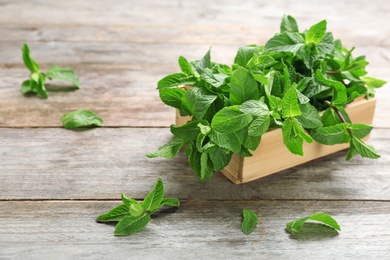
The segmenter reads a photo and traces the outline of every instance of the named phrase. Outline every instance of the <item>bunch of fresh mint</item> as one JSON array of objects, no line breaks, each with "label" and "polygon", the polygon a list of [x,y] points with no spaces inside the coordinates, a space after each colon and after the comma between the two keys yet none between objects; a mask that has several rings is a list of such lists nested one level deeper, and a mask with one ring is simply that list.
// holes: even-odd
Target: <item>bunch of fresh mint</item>
[{"label": "bunch of fresh mint", "polygon": [[327,22],[324,20],[314,25],[303,33],[299,32],[297,23],[292,16],[283,16],[280,32],[270,39],[264,46],[252,45],[239,48],[232,67],[212,62],[210,58],[210,51],[200,60],[189,62],[183,57],[179,57],[179,65],[182,72],[166,76],[158,82],[160,97],[164,103],[178,109],[182,116],[191,116],[192,120],[182,126],[171,125],[171,131],[174,137],[170,142],[147,156],[173,158],[186,143],[186,154],[191,167],[201,182],[212,177],[212,173],[222,169],[230,162],[233,152],[242,156],[251,156],[251,152],[257,148],[261,140],[261,136],[270,128],[282,128],[284,144],[294,154],[303,155],[303,141],[310,143],[314,141],[327,145],[350,143],[347,159],[351,158],[357,153],[364,157],[373,158],[381,157],[373,147],[360,140],[370,133],[372,126],[352,123],[345,111],[344,106],[359,97],[373,98],[376,89],[387,82],[377,79],[364,77],[367,73],[365,69],[368,63],[363,55],[355,58],[351,55],[354,48],[347,50],[339,40],[334,40],[331,32],[326,32]]}]

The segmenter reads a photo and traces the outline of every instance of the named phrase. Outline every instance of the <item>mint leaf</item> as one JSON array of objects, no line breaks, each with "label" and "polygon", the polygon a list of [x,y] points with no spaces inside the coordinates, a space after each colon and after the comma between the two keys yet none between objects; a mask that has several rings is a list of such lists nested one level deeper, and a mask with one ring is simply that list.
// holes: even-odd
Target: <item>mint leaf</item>
[{"label": "mint leaf", "polygon": [[239,66],[246,67],[249,61],[251,60],[255,53],[259,51],[259,46],[245,46],[239,48],[235,58],[234,61],[234,63],[238,64]]},{"label": "mint leaf", "polygon": [[223,133],[232,133],[237,131],[247,126],[252,120],[252,116],[248,114],[244,113],[240,111],[238,106],[232,106],[230,107],[226,107],[217,112],[213,118],[211,124],[212,128],[216,131]]},{"label": "mint leaf", "polygon": [[178,153],[183,146],[184,145],[184,141],[180,138],[176,137],[174,137],[171,141],[164,145],[160,147],[159,147],[157,151],[147,154],[146,156],[149,158],[163,157],[166,158],[172,158],[176,157]]},{"label": "mint leaf", "polygon": [[195,88],[188,90],[185,94],[182,100],[182,108],[191,115],[193,115],[195,119],[202,119],[205,114],[210,107],[212,103],[216,100],[217,96],[209,93],[199,88]]},{"label": "mint leaf", "polygon": [[229,75],[218,73],[219,74],[214,74],[212,70],[208,68],[207,68],[203,70],[201,75],[200,76],[204,81],[208,83],[212,86],[216,88],[218,88],[222,86],[225,82],[225,80],[228,76]]},{"label": "mint leaf", "polygon": [[356,124],[352,124],[349,128],[354,136],[360,139],[365,137],[370,133],[373,128],[374,127],[365,124],[357,123]]},{"label": "mint leaf", "polygon": [[297,120],[301,123],[304,128],[308,129],[312,129],[317,128],[323,126],[321,119],[321,117],[318,111],[315,107],[308,103],[304,103],[306,104],[301,104],[300,103],[299,108],[302,114],[296,117]]},{"label": "mint leaf", "polygon": [[211,159],[209,157],[208,153],[203,153],[202,152],[200,161],[201,165],[201,169],[200,174],[198,177],[201,182],[205,182],[204,181],[209,179],[212,177],[214,169]]},{"label": "mint leaf", "polygon": [[196,80],[193,76],[189,76],[183,73],[176,73],[167,76],[163,78],[157,83],[158,89],[169,88],[174,87],[187,85],[188,86],[192,86],[195,84]]},{"label": "mint leaf", "polygon": [[61,118],[62,123],[64,127],[64,128],[71,129],[77,128],[92,127],[101,126],[103,122],[103,121],[95,112],[88,110],[77,110],[75,111],[69,112],[64,114]]},{"label": "mint leaf", "polygon": [[159,208],[164,197],[164,186],[161,177],[159,177],[152,191],[146,196],[141,204],[144,210],[152,213],[158,209]]},{"label": "mint leaf", "polygon": [[292,233],[301,231],[302,227],[303,226],[305,222],[310,221],[320,222],[320,223],[336,230],[341,230],[339,225],[335,219],[334,219],[329,215],[325,213],[321,212],[318,212],[314,214],[307,217],[301,218],[291,222],[287,223],[286,227],[287,231],[291,232]]},{"label": "mint leaf", "polygon": [[258,222],[258,218],[255,212],[247,209],[242,209],[243,219],[241,227],[243,233],[248,234],[253,231],[254,228]]},{"label": "mint leaf", "polygon": [[304,45],[305,43],[305,39],[298,33],[284,32],[276,35],[267,42],[265,46],[264,50],[271,52],[288,52],[295,53],[299,51]]},{"label": "mint leaf", "polygon": [[331,126],[319,127],[319,128],[311,130],[310,133],[313,139],[319,143],[327,145],[333,145],[348,142],[348,140],[345,140],[345,135],[349,126],[350,125],[345,123],[342,123]]},{"label": "mint leaf", "polygon": [[344,105],[347,101],[347,93],[346,88],[341,82],[328,79],[326,79],[320,70],[317,70],[315,74],[315,78],[319,83],[333,88],[333,93],[332,102],[336,105]]},{"label": "mint leaf", "polygon": [[299,32],[297,23],[295,19],[292,16],[288,15],[284,15],[282,19],[282,21],[280,27],[280,32],[282,33],[287,31],[288,32]]},{"label": "mint leaf", "polygon": [[32,73],[39,73],[40,71],[40,67],[38,63],[31,57],[30,52],[29,46],[27,44],[23,44],[22,47],[22,55],[23,61],[25,65],[29,70]]},{"label": "mint leaf", "polygon": [[184,96],[186,92],[184,89],[178,88],[164,88],[159,90],[159,94],[160,98],[166,105],[179,109],[181,109],[182,105],[182,99]]},{"label": "mint leaf", "polygon": [[251,136],[260,136],[264,134],[268,129],[270,125],[270,118],[269,114],[265,114],[267,115],[263,115],[259,116],[253,120],[249,126],[248,130],[248,134]]},{"label": "mint leaf", "polygon": [[323,38],[325,34],[326,30],[327,22],[326,20],[322,20],[322,21],[312,26],[305,34],[305,40],[306,44],[312,43],[316,44],[320,42]]},{"label": "mint leaf", "polygon": [[263,101],[257,100],[251,100],[244,102],[239,108],[239,110],[247,114],[254,116],[260,116],[269,115],[269,111],[268,107]]},{"label": "mint leaf", "polygon": [[194,67],[196,71],[197,71],[200,75],[204,69],[208,68],[212,68],[211,63],[210,48],[208,51],[201,60],[198,60],[190,63],[192,67]]},{"label": "mint leaf", "polygon": [[135,217],[137,217],[143,214],[144,212],[144,210],[142,206],[137,202],[136,204],[134,203],[131,204],[129,208],[130,214]]},{"label": "mint leaf", "polygon": [[374,147],[365,143],[356,137],[354,135],[351,140],[351,142],[354,148],[362,157],[374,159],[380,158],[380,156],[377,152]]},{"label": "mint leaf", "polygon": [[329,32],[327,32],[322,39],[316,46],[319,54],[320,54],[323,56],[327,55],[325,54],[331,54],[331,56],[334,52],[334,41],[333,34]]},{"label": "mint leaf", "polygon": [[173,207],[180,207],[180,200],[176,198],[163,198],[162,202],[161,203],[161,208],[162,206]]},{"label": "mint leaf", "polygon": [[248,134],[245,139],[243,145],[246,148],[253,151],[256,150],[260,143],[261,139],[261,135],[250,135]]},{"label": "mint leaf", "polygon": [[122,204],[112,209],[107,213],[98,216],[97,221],[100,222],[116,222],[120,220],[122,218],[126,216],[130,216],[131,214],[129,210],[129,206],[127,206],[124,204]]},{"label": "mint leaf", "polygon": [[378,88],[382,87],[383,85],[387,83],[387,82],[382,80],[369,77],[365,77],[361,80],[366,84],[367,90],[367,94],[368,98],[371,98],[375,96],[375,89]]},{"label": "mint leaf", "polygon": [[287,90],[287,91],[284,95],[282,101],[282,113],[284,118],[293,117],[301,115],[301,113],[298,102],[298,96],[296,91],[295,88],[291,87],[291,88]]},{"label": "mint leaf", "polygon": [[282,129],[283,139],[284,142],[287,148],[294,154],[295,154],[303,156],[303,142],[304,140],[309,143],[313,142],[313,140],[304,130],[302,126],[297,119],[293,118],[287,118],[283,123]]},{"label": "mint leaf", "polygon": [[226,151],[222,148],[220,147],[214,151],[209,153],[210,158],[213,164],[214,170],[215,171],[219,171],[225,168],[230,162],[232,158],[233,153],[229,151]]},{"label": "mint leaf", "polygon": [[211,131],[209,137],[213,143],[217,144],[218,146],[226,149],[235,153],[240,153],[241,149],[241,143],[237,134],[235,133],[220,133],[216,131]]},{"label": "mint leaf", "polygon": [[194,72],[191,65],[185,57],[181,56],[180,56],[178,60],[179,65],[182,72],[188,76],[195,76]]},{"label": "mint leaf", "polygon": [[80,84],[79,79],[75,72],[72,70],[68,68],[62,68],[58,66],[53,66],[49,68],[49,69],[45,74],[47,78],[52,79],[58,79],[66,81],[71,83],[78,88],[80,88]]},{"label": "mint leaf", "polygon": [[192,121],[180,126],[172,125],[170,126],[170,130],[174,136],[181,139],[181,140],[186,142],[192,140],[196,140],[197,136],[199,135],[200,131],[199,126],[198,128],[199,121]]},{"label": "mint leaf", "polygon": [[248,70],[242,67],[241,67],[233,72],[229,86],[230,86],[230,99],[233,104],[241,104],[246,101],[250,99],[259,99],[259,92],[256,80],[252,76]]},{"label": "mint leaf", "polygon": [[121,218],[121,219],[116,226],[114,233],[115,236],[127,236],[135,233],[141,230],[146,227],[150,220],[150,215],[145,213],[139,216],[128,216]]}]

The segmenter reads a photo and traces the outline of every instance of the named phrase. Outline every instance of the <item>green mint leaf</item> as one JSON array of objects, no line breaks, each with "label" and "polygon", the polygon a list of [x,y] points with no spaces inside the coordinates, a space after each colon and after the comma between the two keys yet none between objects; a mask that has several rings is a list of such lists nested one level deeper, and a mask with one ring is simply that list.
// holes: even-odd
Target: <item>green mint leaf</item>
[{"label": "green mint leaf", "polygon": [[121,218],[121,219],[116,226],[114,233],[115,236],[127,236],[135,233],[141,230],[146,227],[150,220],[150,215],[145,213],[138,216],[128,216]]},{"label": "green mint leaf", "polygon": [[41,97],[46,99],[48,96],[48,94],[44,84],[45,79],[43,75],[41,74],[33,73],[34,77],[35,75],[34,79],[27,80],[22,83],[20,90],[23,95],[34,93],[40,95]]},{"label": "green mint leaf", "polygon": [[193,68],[200,74],[201,74],[204,69],[209,68],[211,69],[212,68],[211,64],[211,60],[210,49],[208,51],[201,60],[198,60],[190,63]]},{"label": "green mint leaf", "polygon": [[180,200],[176,198],[163,198],[162,202],[161,203],[161,208],[162,206],[171,207],[180,207]]},{"label": "green mint leaf", "polygon": [[214,74],[212,70],[208,68],[207,68],[203,70],[200,76],[203,80],[211,85],[216,88],[218,88],[222,86],[225,82],[225,80],[228,76],[229,75],[217,73],[219,74]]},{"label": "green mint leaf", "polygon": [[341,120],[338,116],[337,113],[330,107],[325,110],[324,111],[321,117],[321,120],[324,126],[332,126],[343,122]]},{"label": "green mint leaf", "polygon": [[245,46],[239,48],[235,58],[234,61],[234,63],[238,64],[239,66],[246,67],[249,61],[251,60],[255,53],[259,51],[259,46]]},{"label": "green mint leaf", "polygon": [[179,65],[182,72],[188,76],[197,76],[194,73],[194,72],[191,65],[185,57],[181,56],[180,56],[178,60]]},{"label": "green mint leaf", "polygon": [[243,233],[248,234],[253,231],[253,230],[258,222],[258,217],[254,211],[246,209],[243,209],[242,213],[243,215],[243,219],[241,227]]},{"label": "green mint leaf", "polygon": [[178,138],[186,142],[192,140],[196,140],[197,136],[199,135],[200,131],[199,126],[198,128],[199,121],[191,121],[181,126],[173,125],[170,126],[170,130],[173,135]]},{"label": "green mint leaf", "polygon": [[319,112],[316,108],[309,103],[304,103],[306,104],[301,104],[300,103],[299,108],[302,114],[301,115],[296,117],[297,120],[301,123],[304,128],[309,129],[317,128],[323,126]]},{"label": "green mint leaf", "polygon": [[374,147],[365,143],[356,137],[354,135],[351,140],[351,142],[358,153],[363,157],[367,158],[376,159],[381,157],[377,152]]},{"label": "green mint leaf", "polygon": [[192,86],[195,84],[196,80],[197,79],[192,76],[189,76],[183,73],[176,73],[167,76],[163,78],[157,83],[158,89],[168,88],[180,86],[184,86],[184,85],[188,86]]},{"label": "green mint leaf", "polygon": [[203,118],[207,111],[210,107],[212,103],[216,100],[217,96],[209,93],[202,89],[198,88],[195,88],[188,90],[185,94],[182,100],[182,106],[185,111],[194,116],[194,118],[199,120]]},{"label": "green mint leaf", "polygon": [[267,42],[265,46],[264,50],[271,52],[287,52],[296,53],[303,47],[305,43],[305,39],[298,33],[282,32],[284,33],[278,34],[276,35]]},{"label": "green mint leaf", "polygon": [[150,193],[146,196],[141,204],[143,208],[145,211],[149,211],[151,214],[159,208],[164,197],[164,186],[161,177],[159,177],[154,187]]},{"label": "green mint leaf", "polygon": [[[270,67],[276,63],[277,63],[273,57],[267,54],[262,54],[254,53],[253,56],[248,62],[246,66],[248,68],[250,68],[251,73],[254,74],[263,73],[263,72],[265,69]],[[258,82],[261,82],[263,84],[267,84],[260,81]],[[254,78],[257,80],[255,77]]]},{"label": "green mint leaf", "polygon": [[225,168],[230,162],[232,158],[233,153],[229,151],[230,152],[226,152],[223,148],[217,147],[219,148],[214,151],[209,153],[209,155],[214,167],[214,172],[219,171]]},{"label": "green mint leaf", "polygon": [[346,160],[348,160],[352,159],[353,156],[356,155],[357,151],[354,146],[351,140],[350,144],[350,148],[349,146],[348,152],[346,158]]},{"label": "green mint leaf", "polygon": [[373,128],[373,126],[367,125],[366,124],[356,123],[357,124],[353,124],[349,127],[353,135],[354,136],[360,139],[361,139],[365,137],[370,133]]},{"label": "green mint leaf", "polygon": [[239,138],[237,134],[235,133],[220,133],[216,131],[212,131],[209,136],[212,142],[219,146],[235,153],[240,153],[241,149],[241,143]]},{"label": "green mint leaf", "polygon": [[369,77],[365,77],[361,80],[366,84],[367,90],[367,97],[370,98],[374,97],[375,95],[375,89],[378,88],[382,87],[383,85],[387,83],[387,82],[382,80]]},{"label": "green mint leaf", "polygon": [[318,212],[314,214],[307,217],[301,218],[291,222],[287,223],[286,227],[287,231],[291,232],[292,233],[301,231],[302,228],[305,222],[310,221],[320,222],[322,224],[339,231],[341,230],[339,225],[335,219],[334,219],[329,215],[325,213],[321,212]]},{"label": "green mint leaf", "polygon": [[303,140],[304,140],[309,143],[313,142],[313,140],[305,131],[302,126],[296,118],[287,118],[283,123],[282,130],[283,140],[287,148],[294,154],[300,155],[302,156],[304,155],[303,150]]},{"label": "green mint leaf", "polygon": [[346,88],[341,82],[332,80],[325,78],[321,71],[317,70],[315,74],[315,78],[319,83],[333,88],[333,93],[332,102],[336,105],[344,105],[347,101],[347,93]]},{"label": "green mint leaf", "polygon": [[79,128],[90,127],[94,127],[101,126],[103,122],[103,121],[95,112],[88,110],[78,110],[63,114],[62,118],[61,118],[64,128],[70,129]]},{"label": "green mint leaf", "polygon": [[188,162],[192,170],[195,172],[196,176],[200,176],[201,169],[200,162],[201,157],[201,153],[197,150],[196,145],[192,140],[191,142],[189,142],[185,151],[188,159]]},{"label": "green mint leaf", "polygon": [[129,208],[129,211],[132,216],[137,217],[143,214],[144,212],[144,210],[142,206],[137,202],[136,204],[134,203],[131,204]]},{"label": "green mint leaf", "polygon": [[259,100],[249,100],[245,102],[239,107],[239,110],[247,114],[254,116],[260,116],[269,115],[269,111],[268,107],[263,101]]},{"label": "green mint leaf", "polygon": [[282,113],[284,118],[293,117],[301,115],[301,113],[298,102],[298,96],[296,91],[295,88],[291,87],[291,88],[287,90],[287,91],[284,95],[282,101]]},{"label": "green mint leaf", "polygon": [[323,38],[325,34],[326,30],[327,22],[326,20],[322,20],[322,21],[312,26],[305,34],[305,40],[306,44],[314,43],[315,44],[319,43]]},{"label": "green mint leaf", "polygon": [[107,213],[98,216],[97,221],[100,222],[116,222],[120,220],[122,218],[126,216],[130,216],[131,214],[127,205],[123,204],[120,205],[112,209]]},{"label": "green mint leaf", "polygon": [[334,41],[333,34],[329,32],[327,32],[322,39],[316,46],[319,54],[320,54],[323,56],[327,55],[325,54],[329,54],[333,55],[334,51]]},{"label": "green mint leaf", "polygon": [[203,182],[206,180],[210,179],[212,176],[214,171],[213,170],[214,168],[211,160],[208,153],[202,153],[200,162],[201,164],[201,169],[200,174],[198,177],[201,182]]},{"label": "green mint leaf", "polygon": [[130,198],[127,198],[125,194],[123,194],[122,192],[121,197],[123,204],[124,204],[129,208],[131,204],[138,204],[138,201],[135,200]]},{"label": "green mint leaf", "polygon": [[280,31],[281,33],[286,32],[294,32],[298,33],[299,31],[298,26],[296,21],[292,16],[288,15],[284,15],[282,19],[282,21],[280,27]]},{"label": "green mint leaf", "polygon": [[68,68],[62,68],[58,66],[53,66],[49,68],[49,69],[45,74],[47,78],[52,79],[58,79],[66,81],[71,83],[78,88],[80,88],[80,84],[79,79],[75,72],[72,70]]},{"label": "green mint leaf", "polygon": [[333,145],[348,142],[348,140],[345,140],[345,135],[349,126],[349,124],[344,123],[340,123],[335,125],[331,126],[320,127],[316,129],[311,130],[310,133],[313,139],[319,143],[327,145]]},{"label": "green mint leaf", "polygon": [[230,99],[233,104],[241,104],[246,101],[251,99],[255,99],[255,100],[259,98],[259,92],[256,80],[252,76],[248,70],[242,67],[240,67],[233,72],[229,86],[230,86]]},{"label": "green mint leaf", "polygon": [[25,65],[29,70],[32,73],[39,73],[40,69],[39,64],[31,57],[30,52],[29,46],[27,44],[23,44],[22,47],[22,57]]},{"label": "green mint leaf", "polygon": [[217,112],[213,118],[211,124],[212,128],[216,131],[222,133],[233,133],[247,126],[252,120],[252,116],[241,111],[240,111],[238,106],[229,106],[231,107],[226,107]]},{"label": "green mint leaf", "polygon": [[306,104],[310,102],[310,99],[299,91],[298,89],[295,89],[297,93],[299,102],[301,104]]},{"label": "green mint leaf", "polygon": [[260,136],[264,134],[268,129],[270,125],[270,118],[269,114],[265,114],[257,117],[253,120],[249,126],[248,130],[248,134],[251,136]]},{"label": "green mint leaf", "polygon": [[181,109],[182,105],[182,99],[184,96],[186,92],[184,89],[178,88],[164,88],[159,90],[159,94],[160,98],[166,105],[179,109]]},{"label": "green mint leaf", "polygon": [[248,134],[245,140],[244,141],[243,146],[248,149],[253,151],[256,150],[260,143],[261,139],[261,135],[253,135],[253,136]]},{"label": "green mint leaf", "polygon": [[180,138],[176,137],[174,137],[171,141],[164,145],[158,148],[158,150],[154,152],[150,153],[146,155],[149,158],[154,158],[159,157],[168,158],[172,158],[176,157],[178,153],[183,146],[184,145],[184,141]]}]

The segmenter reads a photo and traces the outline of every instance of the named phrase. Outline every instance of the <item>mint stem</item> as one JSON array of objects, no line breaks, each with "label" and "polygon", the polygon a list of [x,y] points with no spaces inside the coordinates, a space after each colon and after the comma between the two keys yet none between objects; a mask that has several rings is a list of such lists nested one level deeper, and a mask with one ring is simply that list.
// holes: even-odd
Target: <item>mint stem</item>
[{"label": "mint stem", "polygon": [[326,71],[326,74],[338,74],[341,72],[337,70],[338,71]]},{"label": "mint stem", "polygon": [[[344,117],[338,108],[330,102],[329,101],[325,101],[325,105],[326,104],[334,110],[340,119],[343,123],[348,123],[345,119]],[[348,126],[347,130],[350,136],[353,137],[353,135],[351,130]]]}]

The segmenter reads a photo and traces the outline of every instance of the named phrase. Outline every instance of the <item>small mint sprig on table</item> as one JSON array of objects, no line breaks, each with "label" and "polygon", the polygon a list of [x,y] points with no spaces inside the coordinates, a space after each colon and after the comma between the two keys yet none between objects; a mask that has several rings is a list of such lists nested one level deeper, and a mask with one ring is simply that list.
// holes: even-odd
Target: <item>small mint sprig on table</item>
[{"label": "small mint sprig on table", "polygon": [[70,82],[73,85],[78,88],[80,88],[80,84],[79,79],[73,70],[66,68],[62,68],[58,66],[53,66],[48,69],[46,73],[40,72],[40,65],[32,58],[30,54],[30,50],[27,44],[23,44],[22,49],[22,56],[25,66],[27,67],[31,74],[29,79],[24,81],[21,86],[21,90],[22,94],[34,93],[39,95],[43,98],[48,98],[48,93],[46,87],[46,79],[58,79]]},{"label": "small mint sprig on table", "polygon": [[242,209],[243,219],[241,227],[243,233],[248,234],[253,231],[253,230],[258,222],[258,217],[254,211],[246,209]]},{"label": "small mint sprig on table", "polygon": [[88,110],[77,110],[75,111],[69,112],[64,114],[61,118],[62,123],[64,127],[64,128],[71,129],[86,128],[86,127],[90,128],[91,127],[98,127],[102,125],[103,121],[95,112]]},{"label": "small mint sprig on table", "polygon": [[127,236],[135,233],[146,227],[150,220],[152,214],[156,212],[159,208],[164,206],[173,207],[180,207],[180,200],[176,198],[164,198],[164,187],[162,179],[159,177],[153,189],[144,199],[142,203],[130,198],[128,198],[122,193],[122,204],[112,209],[107,213],[98,216],[97,221],[100,222],[117,222],[114,234],[116,236]]},{"label": "small mint sprig on table", "polygon": [[293,233],[300,232],[304,224],[308,221],[314,221],[314,223],[319,223],[324,225],[335,230],[341,231],[341,229],[339,225],[336,220],[329,215],[320,211],[309,216],[298,219],[290,222],[286,224],[286,230],[291,233]]}]

